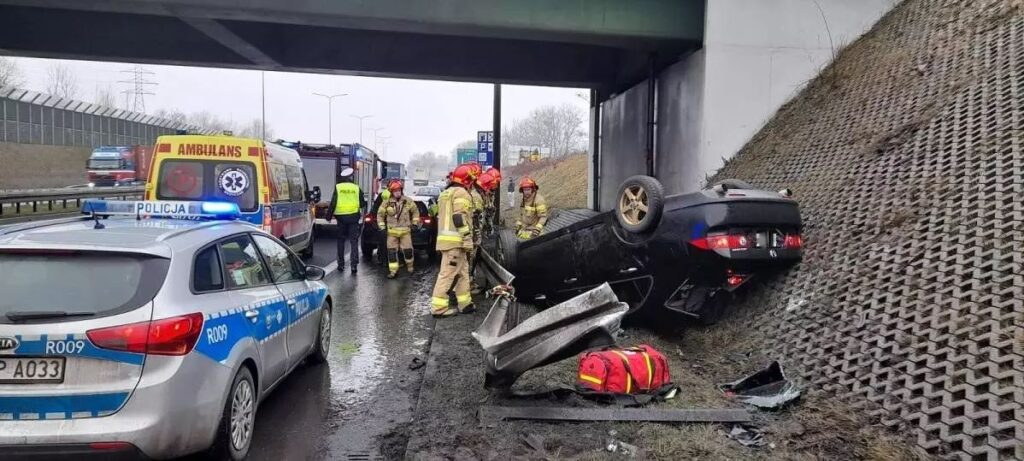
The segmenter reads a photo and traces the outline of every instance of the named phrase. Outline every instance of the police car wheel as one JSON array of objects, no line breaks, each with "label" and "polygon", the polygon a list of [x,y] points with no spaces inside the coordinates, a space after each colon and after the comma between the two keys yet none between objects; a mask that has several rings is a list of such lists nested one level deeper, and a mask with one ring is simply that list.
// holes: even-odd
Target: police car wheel
[{"label": "police car wheel", "polygon": [[254,433],[254,425],[258,398],[252,375],[249,369],[243,366],[235,376],[227,399],[215,442],[210,453],[212,459],[239,461],[245,459],[249,451]]},{"label": "police car wheel", "polygon": [[312,354],[310,356],[310,362],[315,364],[326,362],[330,348],[331,324],[332,319],[330,305],[325,301],[321,311],[320,322],[318,326],[318,333]]}]

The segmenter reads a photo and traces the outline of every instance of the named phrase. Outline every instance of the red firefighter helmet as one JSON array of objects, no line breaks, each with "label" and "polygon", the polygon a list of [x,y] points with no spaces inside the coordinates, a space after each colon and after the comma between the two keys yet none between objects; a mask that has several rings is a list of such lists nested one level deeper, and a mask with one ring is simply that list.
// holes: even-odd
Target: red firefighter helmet
[{"label": "red firefighter helmet", "polygon": [[531,178],[525,175],[521,180],[519,184],[519,191],[522,192],[524,188],[531,188],[535,190],[539,190],[539,186],[537,185],[536,181]]},{"label": "red firefighter helmet", "polygon": [[404,186],[401,181],[396,179],[393,179],[389,182],[387,187],[389,191],[393,192],[397,191],[405,189],[404,188]]},{"label": "red firefighter helmet", "polygon": [[480,188],[489,193],[499,187],[500,182],[488,171],[483,173],[478,177],[476,182]]},{"label": "red firefighter helmet", "polygon": [[478,163],[474,162],[469,162],[471,163],[464,164],[470,168],[471,179],[475,180],[477,178],[483,173],[482,167]]},{"label": "red firefighter helmet", "polygon": [[450,179],[451,182],[467,187],[473,183],[474,177],[472,174],[472,168],[468,164],[464,164],[457,167],[452,173]]},{"label": "red firefighter helmet", "polygon": [[501,173],[497,168],[491,167],[485,171],[485,174],[489,174],[494,180],[495,182],[500,183],[502,179],[502,177]]}]

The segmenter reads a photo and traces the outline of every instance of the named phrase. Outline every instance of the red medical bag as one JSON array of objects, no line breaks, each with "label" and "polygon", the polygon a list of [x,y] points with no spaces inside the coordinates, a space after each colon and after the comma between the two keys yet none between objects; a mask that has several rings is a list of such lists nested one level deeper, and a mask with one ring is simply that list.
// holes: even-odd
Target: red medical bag
[{"label": "red medical bag", "polygon": [[659,352],[647,344],[626,348],[608,348],[598,351],[584,353],[579,356],[578,385],[581,389],[604,393],[623,394],[655,393],[672,382],[666,358]]}]

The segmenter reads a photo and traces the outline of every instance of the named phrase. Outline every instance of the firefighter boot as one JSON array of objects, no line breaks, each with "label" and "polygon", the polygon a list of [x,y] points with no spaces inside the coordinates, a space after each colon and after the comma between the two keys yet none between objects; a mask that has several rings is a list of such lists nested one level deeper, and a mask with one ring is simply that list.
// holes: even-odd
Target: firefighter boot
[{"label": "firefighter boot", "polygon": [[397,276],[397,272],[399,268],[398,253],[398,248],[388,248],[388,278],[393,279]]}]

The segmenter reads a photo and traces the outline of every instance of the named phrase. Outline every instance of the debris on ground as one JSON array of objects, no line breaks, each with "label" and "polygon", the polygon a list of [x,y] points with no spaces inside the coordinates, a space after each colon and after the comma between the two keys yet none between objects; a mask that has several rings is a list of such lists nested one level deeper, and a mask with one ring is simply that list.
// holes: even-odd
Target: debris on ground
[{"label": "debris on ground", "polygon": [[537,434],[532,433],[522,437],[524,444],[528,447],[533,450],[532,457],[530,458],[539,459],[547,459],[549,456],[544,445],[545,441],[544,437]]},{"label": "debris on ground", "polygon": [[729,438],[738,442],[744,446],[751,447],[757,447],[764,446],[766,443],[762,434],[758,429],[751,427],[749,428],[742,425],[734,425],[726,435]]},{"label": "debris on ground", "polygon": [[625,442],[613,439],[610,439],[605,448],[608,453],[616,453],[630,458],[634,458],[638,457],[639,447]]},{"label": "debris on ground", "polygon": [[741,402],[765,409],[779,409],[800,397],[801,393],[800,388],[786,378],[779,362],[775,360],[767,367],[755,373],[734,382],[719,385],[720,389],[728,396],[732,397]]},{"label": "debris on ground", "polygon": [[538,407],[482,406],[477,413],[481,424],[485,425],[504,420],[538,420],[561,421],[637,421],[686,423],[707,422],[751,422],[753,416],[745,409],[676,409],[560,407],[547,406]]},{"label": "debris on ground", "polygon": [[620,302],[609,285],[605,284],[532,316],[505,333],[501,334],[509,307],[508,302],[496,302],[481,325],[472,335],[486,352],[487,373],[484,387],[493,388],[509,388],[521,374],[533,368],[565,359],[586,350],[614,344],[620,323],[628,308],[628,304]]},{"label": "debris on ground", "polygon": [[426,361],[425,361],[419,357],[413,357],[408,366],[410,370],[416,370],[426,365]]}]

